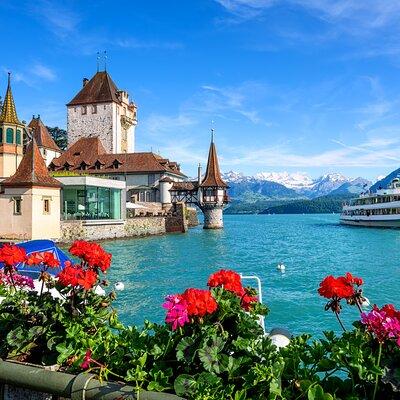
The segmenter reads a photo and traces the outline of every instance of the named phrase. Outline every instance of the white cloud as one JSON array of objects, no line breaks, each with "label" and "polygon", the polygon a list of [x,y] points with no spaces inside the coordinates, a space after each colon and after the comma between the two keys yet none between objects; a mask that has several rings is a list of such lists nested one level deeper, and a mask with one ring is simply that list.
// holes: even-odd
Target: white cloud
[{"label": "white cloud", "polygon": [[338,145],[337,148],[319,153],[312,154],[298,153],[288,146],[283,146],[279,145],[261,148],[240,148],[236,149],[236,156],[223,158],[221,164],[227,166],[234,166],[283,167],[294,167],[298,168],[321,167],[329,168],[336,167],[372,167],[395,166],[399,164],[400,160],[400,139],[395,140],[391,139],[385,140],[381,138],[373,138],[357,145],[348,145],[339,141],[332,141]]},{"label": "white cloud", "polygon": [[40,78],[43,78],[44,80],[53,81],[57,78],[56,74],[51,68],[39,63],[36,63],[31,69],[32,73],[36,76]]},{"label": "white cloud", "polygon": [[[287,6],[288,8],[299,7],[314,17],[331,25],[337,30],[356,36],[363,36],[368,35],[372,32],[389,26],[396,27],[400,21],[400,2],[388,0],[214,0],[223,7],[239,22],[267,15],[268,10],[275,6]],[[296,35],[297,38],[304,38],[305,33],[284,31],[282,35]],[[330,32],[325,32],[324,35],[336,37],[336,33]],[[306,35],[309,40],[311,35]]]},{"label": "white cloud", "polygon": [[75,32],[81,19],[79,15],[57,1],[40,0],[31,4],[29,10],[29,11],[35,15],[37,19],[44,23],[51,32],[60,37],[64,38]]}]

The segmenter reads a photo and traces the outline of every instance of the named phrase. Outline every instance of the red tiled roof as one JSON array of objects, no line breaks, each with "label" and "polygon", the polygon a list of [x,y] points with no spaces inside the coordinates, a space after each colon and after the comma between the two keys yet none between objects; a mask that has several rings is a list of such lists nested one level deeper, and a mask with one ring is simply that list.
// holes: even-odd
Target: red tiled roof
[{"label": "red tiled roof", "polygon": [[213,140],[210,145],[206,173],[204,178],[200,186],[203,187],[220,187],[224,188],[228,186],[222,179],[221,177],[218,160],[216,148]]},{"label": "red tiled roof", "polygon": [[38,146],[55,151],[61,153],[60,149],[54,141],[50,134],[48,130],[39,117],[33,117],[31,121],[28,126],[28,127],[32,129],[32,133],[35,139]]},{"label": "red tiled roof", "polygon": [[91,78],[79,92],[66,106],[77,105],[98,103],[113,102],[120,103],[120,100],[118,96],[118,89],[108,73],[105,71],[99,71]]},{"label": "red tiled roof", "polygon": [[[160,163],[160,157],[151,152],[133,153],[107,154],[98,136],[89,138],[81,138],[76,142],[59,157],[54,159],[50,165],[53,170],[64,170],[64,166],[67,162],[71,166],[75,166],[74,171],[79,172],[81,163],[84,161],[89,166],[81,172],[85,173],[102,174],[109,173],[114,174],[147,172],[154,173],[161,172],[159,173],[168,172],[177,175],[183,176],[175,162],[170,168],[168,159],[163,159],[164,163]],[[99,169],[95,168],[96,163],[103,166]],[[115,164],[119,164],[118,168],[115,168]]]},{"label": "red tiled roof", "polygon": [[2,186],[7,187],[33,187],[37,186],[52,187],[61,187],[61,183],[50,175],[34,138],[27,147],[26,152],[17,169],[16,173],[2,182]]},{"label": "red tiled roof", "polygon": [[197,189],[198,185],[197,186],[197,182],[185,181],[183,182],[174,182],[172,188],[171,187],[170,191],[179,191],[181,190],[186,191],[191,191]]}]

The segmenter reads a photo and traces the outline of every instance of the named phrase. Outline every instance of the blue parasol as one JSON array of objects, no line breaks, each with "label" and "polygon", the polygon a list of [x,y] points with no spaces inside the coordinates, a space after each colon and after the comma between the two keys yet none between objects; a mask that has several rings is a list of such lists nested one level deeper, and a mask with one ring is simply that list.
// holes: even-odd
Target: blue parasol
[{"label": "blue parasol", "polygon": [[[31,241],[23,242],[16,244],[16,245],[25,249],[27,255],[37,252],[49,252],[53,253],[55,258],[57,258],[60,262],[60,267],[56,268],[49,268],[47,272],[53,275],[57,275],[64,267],[65,261],[73,261],[59,248],[58,248],[54,242],[50,240],[33,240]],[[16,267],[19,273],[26,275],[30,275],[33,273],[39,273],[41,269],[40,267],[27,265],[24,263],[19,263]],[[0,269],[5,266],[0,262]]]}]

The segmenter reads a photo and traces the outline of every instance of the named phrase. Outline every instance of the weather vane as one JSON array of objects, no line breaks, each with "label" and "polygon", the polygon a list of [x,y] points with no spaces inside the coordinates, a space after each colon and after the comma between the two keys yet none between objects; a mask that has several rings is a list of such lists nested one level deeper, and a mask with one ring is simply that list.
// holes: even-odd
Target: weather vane
[{"label": "weather vane", "polygon": [[99,50],[97,53],[97,58],[96,56],[97,62],[97,72],[99,72],[100,67],[100,63],[102,59],[104,62],[104,71],[108,70],[107,69],[107,51],[103,51],[103,54],[100,54]]}]

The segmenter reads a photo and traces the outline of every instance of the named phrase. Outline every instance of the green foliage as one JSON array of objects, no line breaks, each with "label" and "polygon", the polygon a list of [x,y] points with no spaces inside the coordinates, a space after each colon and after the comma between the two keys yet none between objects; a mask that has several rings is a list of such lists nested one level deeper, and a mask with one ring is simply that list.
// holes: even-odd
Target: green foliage
[{"label": "green foliage", "polygon": [[351,196],[323,196],[310,200],[299,200],[285,203],[280,205],[268,207],[261,212],[261,214],[297,214],[328,213],[340,213],[342,209],[342,204],[344,200],[351,198]]},{"label": "green foliage", "polygon": [[394,341],[383,346],[381,363],[377,363],[379,346],[375,339],[359,324],[355,324],[354,329],[339,336],[331,332],[325,332],[323,338],[314,341],[308,334],[295,337],[287,347],[278,350],[264,333],[258,322],[259,316],[268,314],[267,308],[260,305],[247,312],[243,310],[237,296],[221,288],[212,288],[212,293],[218,304],[217,312],[193,321],[174,331],[167,325],[145,321],[143,328],[128,327],[121,324],[112,305],[113,295],[100,296],[91,291],[63,289],[59,288],[63,298],[53,298],[46,291],[42,297],[31,291],[11,291],[2,287],[4,299],[0,304],[0,357],[20,360],[46,365],[58,363],[63,370],[79,373],[87,350],[92,350],[89,370],[104,379],[124,380],[140,390],[175,393],[188,399],[203,400],[256,400],[260,399],[291,400],[351,400],[372,398],[376,377],[380,379],[376,399],[395,399],[400,386],[400,351]]},{"label": "green foliage", "polygon": [[50,127],[46,126],[50,134],[59,148],[63,151],[67,149],[67,144],[68,146],[67,139],[67,134],[66,130],[63,129],[58,127]]}]

